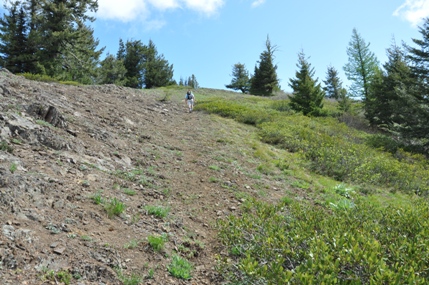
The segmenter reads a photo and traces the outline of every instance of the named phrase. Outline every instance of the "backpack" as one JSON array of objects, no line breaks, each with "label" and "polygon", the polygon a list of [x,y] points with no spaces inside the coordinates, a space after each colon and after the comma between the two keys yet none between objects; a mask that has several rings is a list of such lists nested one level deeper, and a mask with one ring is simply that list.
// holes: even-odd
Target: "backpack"
[{"label": "backpack", "polygon": [[191,93],[187,93],[187,100],[193,100],[194,99],[194,95]]}]

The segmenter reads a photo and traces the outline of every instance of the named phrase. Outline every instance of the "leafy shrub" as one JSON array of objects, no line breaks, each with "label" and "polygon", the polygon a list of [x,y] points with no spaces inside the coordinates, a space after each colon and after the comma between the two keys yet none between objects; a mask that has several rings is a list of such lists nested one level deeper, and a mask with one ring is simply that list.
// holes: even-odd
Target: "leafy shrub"
[{"label": "leafy shrub", "polygon": [[124,203],[123,203],[119,200],[117,198],[113,198],[106,204],[105,205],[105,209],[107,213],[109,218],[110,218],[116,215],[117,216],[124,212],[126,207]]},{"label": "leafy shrub", "polygon": [[161,206],[157,206],[149,205],[145,207],[146,210],[149,215],[153,215],[159,218],[163,218],[167,217],[168,214],[170,210],[170,208]]},{"label": "leafy shrub", "polygon": [[155,236],[151,235],[147,237],[148,242],[152,249],[156,251],[161,251],[164,247],[166,240],[167,242],[167,237],[164,233],[163,235],[157,236]]},{"label": "leafy shrub", "polygon": [[298,203],[273,205],[254,200],[252,209],[240,217],[230,216],[226,221],[219,221],[219,236],[224,244],[229,249],[230,257],[220,260],[220,271],[232,282],[251,284],[274,284],[427,284],[429,280],[429,273],[426,269],[429,265],[429,204],[424,198],[411,198],[411,203],[389,203],[379,204],[366,199],[356,199],[354,207],[345,207],[327,214],[327,210]]},{"label": "leafy shrub", "polygon": [[391,153],[395,153],[399,148],[404,147],[399,142],[395,141],[392,137],[384,135],[376,134],[368,137],[366,143],[370,146],[374,148],[380,148]]},{"label": "leafy shrub", "polygon": [[186,280],[192,278],[191,274],[193,267],[191,263],[187,260],[177,255],[173,255],[171,263],[167,266],[168,272],[174,277]]}]

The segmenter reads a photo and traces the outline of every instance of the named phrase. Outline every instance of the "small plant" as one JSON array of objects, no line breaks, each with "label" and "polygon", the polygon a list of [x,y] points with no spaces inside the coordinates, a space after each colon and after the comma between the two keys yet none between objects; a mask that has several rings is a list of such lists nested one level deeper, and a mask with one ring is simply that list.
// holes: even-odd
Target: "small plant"
[{"label": "small plant", "polygon": [[167,266],[168,272],[174,277],[187,280],[191,278],[191,272],[193,268],[192,264],[187,260],[183,258],[178,255],[173,255],[171,263]]},{"label": "small plant", "polygon": [[72,234],[67,234],[67,238],[73,239],[77,237],[77,234],[71,233]]},{"label": "small plant", "polygon": [[13,152],[13,147],[9,146],[9,144],[5,141],[1,141],[0,144],[0,149],[1,151],[5,151],[11,153]]},{"label": "small plant", "polygon": [[131,224],[136,224],[140,219],[140,214],[136,213],[138,214],[133,215],[131,219]]},{"label": "small plant", "polygon": [[10,141],[14,144],[21,145],[22,143],[22,141],[18,139],[14,138]]},{"label": "small plant", "polygon": [[164,234],[163,234],[159,236],[155,236],[151,235],[147,237],[148,242],[152,249],[159,252],[160,251],[164,248],[165,243],[167,240],[167,236]]},{"label": "small plant", "polygon": [[99,191],[92,196],[91,197],[92,201],[97,205],[105,203],[104,202],[104,200],[102,196],[101,197],[102,191]]},{"label": "small plant", "polygon": [[69,285],[71,281],[72,277],[72,274],[66,271],[62,270],[58,272],[52,271],[54,270],[49,270],[43,275],[44,279],[57,282],[61,282],[66,285]]},{"label": "small plant", "polygon": [[157,206],[146,206],[145,208],[147,212],[149,215],[153,215],[159,218],[165,218],[168,214],[170,210],[171,209],[167,207]]},{"label": "small plant", "polygon": [[148,270],[148,274],[146,275],[146,279],[153,279],[154,277],[154,270],[155,269],[151,268]]},{"label": "small plant", "polygon": [[136,248],[139,244],[139,241],[134,239],[124,245],[124,248],[128,249],[132,249]]},{"label": "small plant", "polygon": [[211,165],[210,164],[209,169],[217,171],[220,171],[221,168],[219,166],[215,165]]},{"label": "small plant", "polygon": [[126,188],[124,188],[123,191],[126,195],[133,196],[136,194],[136,191],[132,189]]},{"label": "small plant", "polygon": [[214,183],[220,182],[219,181],[219,179],[215,177],[211,176],[209,179],[209,182]]},{"label": "small plant", "polygon": [[81,240],[86,241],[92,241],[92,238],[90,236],[86,235],[82,235],[81,238]]},{"label": "small plant", "polygon": [[164,188],[162,191],[163,195],[167,197],[171,194],[171,189],[169,188]]},{"label": "small plant", "polygon": [[124,285],[138,285],[142,283],[142,278],[136,274],[131,274],[131,276],[125,276],[120,268],[116,268],[115,271],[117,274],[119,279],[123,284]]},{"label": "small plant", "polygon": [[17,170],[17,166],[18,167],[16,163],[12,163],[9,168],[10,172],[13,173]]},{"label": "small plant", "polygon": [[36,120],[36,124],[43,126],[52,127],[53,127],[51,124],[43,120]]},{"label": "small plant", "polygon": [[349,188],[348,188],[343,184],[341,183],[334,187],[334,191],[338,194],[344,197],[349,199],[353,197],[351,196],[354,192],[353,189]]},{"label": "small plant", "polygon": [[51,234],[58,234],[62,231],[55,225],[50,223],[46,226],[47,227],[45,228],[49,230]]},{"label": "small plant", "polygon": [[123,203],[119,200],[115,198],[114,198],[110,200],[110,202],[105,205],[105,209],[107,213],[109,218],[111,218],[116,215],[117,216],[118,216],[124,212],[126,207],[124,203]]}]

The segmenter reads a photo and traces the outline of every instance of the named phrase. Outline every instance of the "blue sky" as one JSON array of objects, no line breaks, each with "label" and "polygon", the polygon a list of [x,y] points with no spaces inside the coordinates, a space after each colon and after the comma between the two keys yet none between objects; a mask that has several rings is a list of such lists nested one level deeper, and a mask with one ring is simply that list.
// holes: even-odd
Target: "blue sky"
[{"label": "blue sky", "polygon": [[248,70],[252,73],[261,53],[265,48],[265,42],[268,34],[272,44],[277,46],[275,61],[278,67],[277,72],[283,90],[290,92],[289,79],[294,77],[297,69],[298,53],[303,50],[321,83],[325,79],[327,67],[331,65],[339,71],[345,88],[349,85],[342,68],[348,61],[346,50],[355,27],[365,41],[370,43],[370,50],[375,53],[381,63],[386,62],[386,51],[394,39],[399,45],[403,41],[411,45],[411,38],[421,38],[418,28],[423,18],[429,16],[429,0],[304,0],[299,1],[279,0],[99,0],[99,9],[96,15],[97,20],[93,24],[95,35],[100,41],[100,46],[106,46],[106,51],[116,55],[119,40],[140,40],[145,44],[152,38],[158,50],[174,67],[174,78],[178,80],[194,74],[201,87],[225,89],[225,85],[231,82],[232,65],[239,62],[245,64]]},{"label": "blue sky", "polygon": [[429,16],[429,0],[254,0],[98,0],[99,8],[95,16],[97,20],[93,23],[94,35],[100,42],[100,47],[106,47],[105,53],[117,54],[119,38],[125,40],[140,40],[146,45],[151,38],[159,51],[174,67],[174,78],[178,81],[180,77],[187,78],[194,73],[201,87],[225,89],[225,85],[231,82],[232,65],[239,62],[245,64],[248,70],[252,73],[261,53],[265,50],[265,42],[268,34],[272,44],[276,46],[275,63],[278,67],[277,72],[283,90],[290,91],[289,80],[295,76],[298,53],[303,50],[320,81],[325,80],[327,67],[332,64],[339,72],[346,88],[349,84],[342,69],[348,60],[346,51],[354,27],[370,47],[382,64],[386,61],[386,49],[391,45],[393,37],[399,45],[403,41],[411,45],[411,38],[422,38],[417,27],[422,24],[422,19]]}]

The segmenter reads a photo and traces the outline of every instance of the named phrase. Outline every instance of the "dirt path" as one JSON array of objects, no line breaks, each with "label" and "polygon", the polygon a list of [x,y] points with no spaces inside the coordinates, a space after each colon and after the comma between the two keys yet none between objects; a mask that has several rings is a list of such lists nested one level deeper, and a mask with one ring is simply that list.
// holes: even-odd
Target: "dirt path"
[{"label": "dirt path", "polygon": [[[222,284],[215,270],[216,257],[223,253],[217,238],[216,221],[229,215],[238,213],[244,192],[254,196],[260,191],[270,192],[274,184],[255,174],[258,163],[252,155],[252,145],[248,141],[253,128],[198,111],[188,114],[181,94],[174,94],[168,101],[163,101],[167,91],[157,90],[139,91],[110,85],[81,87],[36,82],[0,72],[0,128],[3,145],[0,155],[0,214],[2,230],[0,237],[0,278],[4,284],[61,284],[59,273],[64,272],[73,276],[70,284],[121,284],[119,276],[129,277],[133,274],[145,278],[142,284]],[[43,119],[29,113],[28,106],[36,103],[39,109],[55,107],[67,123],[66,127],[56,127],[43,123]],[[176,253],[193,263],[192,279],[184,280],[171,276],[167,270],[172,258]],[[166,236],[166,242],[161,251],[155,251],[148,243],[148,236]],[[126,207],[122,213],[109,217],[107,208],[114,201],[119,201]],[[150,206],[170,211],[162,218],[149,213]],[[97,204],[97,197],[104,202]]]}]

